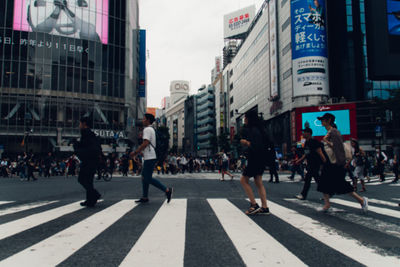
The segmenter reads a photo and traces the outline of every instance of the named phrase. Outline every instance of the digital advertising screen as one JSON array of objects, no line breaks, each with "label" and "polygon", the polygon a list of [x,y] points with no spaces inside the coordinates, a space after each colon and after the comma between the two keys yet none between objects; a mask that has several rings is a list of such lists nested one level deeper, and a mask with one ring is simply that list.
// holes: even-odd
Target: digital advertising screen
[{"label": "digital advertising screen", "polygon": [[388,26],[388,30],[390,35],[399,35],[400,37],[400,1],[398,0],[387,0],[387,14]]},{"label": "digital advertising screen", "polygon": [[109,0],[14,0],[14,14],[13,29],[20,31],[45,33],[67,37],[101,42],[104,44],[108,44],[108,22]]},{"label": "digital advertising screen", "polygon": [[[302,125],[303,129],[307,127],[311,128],[313,132],[313,136],[325,136],[327,133],[326,129],[322,125],[320,120],[317,119],[327,113],[325,110],[321,112],[312,112],[302,113]],[[343,135],[350,135],[351,133],[350,114],[350,110],[346,109],[344,110],[333,110],[328,112],[335,116],[335,122],[339,131]]]}]

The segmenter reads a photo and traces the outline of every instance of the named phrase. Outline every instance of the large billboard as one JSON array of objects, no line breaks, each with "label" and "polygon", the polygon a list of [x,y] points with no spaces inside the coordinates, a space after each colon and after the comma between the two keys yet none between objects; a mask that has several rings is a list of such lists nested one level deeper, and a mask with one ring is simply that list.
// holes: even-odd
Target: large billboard
[{"label": "large billboard", "polygon": [[311,95],[329,95],[328,63],[327,50],[326,15],[325,0],[291,0],[291,18],[292,50],[293,84],[293,97]]},{"label": "large billboard", "polygon": [[371,80],[400,80],[400,0],[384,0],[380,1],[372,0],[365,0],[366,26],[368,64],[368,78]]},{"label": "large billboard", "polygon": [[13,28],[14,30],[30,32],[39,32],[68,37],[73,38],[97,41],[107,45],[108,41],[108,4],[109,0],[22,0],[14,0],[14,15]]},{"label": "large billboard", "polygon": [[224,38],[227,39],[232,38],[232,39],[236,38],[240,38],[243,34],[247,32],[255,16],[255,6],[253,5],[248,7],[247,7],[228,14],[224,16],[224,23],[223,21],[224,29]]}]

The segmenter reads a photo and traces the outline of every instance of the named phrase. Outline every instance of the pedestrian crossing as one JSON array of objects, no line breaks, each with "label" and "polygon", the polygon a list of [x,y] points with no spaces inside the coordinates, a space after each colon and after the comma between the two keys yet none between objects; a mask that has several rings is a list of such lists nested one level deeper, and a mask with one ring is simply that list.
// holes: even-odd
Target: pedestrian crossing
[{"label": "pedestrian crossing", "polygon": [[[168,203],[161,199],[152,199],[151,203],[138,205],[132,199],[112,200],[104,200],[92,209],[80,207],[79,202],[69,202],[65,200],[37,201],[30,203],[9,202],[0,207],[0,266],[74,266],[89,265],[98,266],[243,266],[320,266],[341,264],[347,266],[399,266],[400,258],[400,210],[396,202],[388,200],[370,199],[369,215],[361,214],[358,203],[338,198],[333,198],[331,211],[326,214],[318,211],[322,204],[315,201],[302,201],[292,198],[267,200],[271,215],[247,216],[243,212],[248,206],[248,200],[240,198],[222,198],[194,199],[178,198]],[[30,209],[37,212],[33,214],[27,213]],[[220,254],[228,253],[228,258]]]}]

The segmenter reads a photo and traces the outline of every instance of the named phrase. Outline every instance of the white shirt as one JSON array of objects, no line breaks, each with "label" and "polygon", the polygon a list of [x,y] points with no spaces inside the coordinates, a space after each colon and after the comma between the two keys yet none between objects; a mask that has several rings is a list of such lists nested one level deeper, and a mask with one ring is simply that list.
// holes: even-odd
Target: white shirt
[{"label": "white shirt", "polygon": [[143,159],[146,160],[156,159],[156,153],[154,147],[156,147],[156,138],[155,131],[153,127],[147,126],[149,127],[144,128],[143,133],[143,140],[147,140],[151,143],[143,150]]}]

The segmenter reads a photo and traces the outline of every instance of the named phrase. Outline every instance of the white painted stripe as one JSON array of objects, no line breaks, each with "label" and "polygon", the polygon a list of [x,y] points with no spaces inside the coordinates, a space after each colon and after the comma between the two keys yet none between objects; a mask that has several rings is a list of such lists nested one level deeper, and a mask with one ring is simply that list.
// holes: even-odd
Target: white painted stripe
[{"label": "white painted stripe", "polygon": [[55,266],[59,264],[97,236],[98,235],[136,206],[135,200],[123,200],[110,207],[89,217],[82,221],[28,248],[0,262],[0,266],[22,266],[28,263],[32,266]]},{"label": "white painted stripe", "polygon": [[37,202],[21,205],[14,207],[9,208],[2,210],[0,210],[0,216],[2,216],[6,215],[23,211],[39,207],[47,205],[58,202],[59,201],[44,201],[42,202]]},{"label": "white painted stripe", "polygon": [[9,203],[13,203],[16,201],[0,201],[0,205],[9,204]]},{"label": "white painted stripe", "polygon": [[[379,214],[396,218],[400,219],[400,211],[396,211],[391,209],[377,207],[369,205],[369,206],[368,210]],[[355,202],[352,202],[340,199],[332,198],[334,199],[330,199],[330,202],[346,206],[354,208],[358,208],[361,209],[361,207],[359,203],[354,201]]]},{"label": "white painted stripe", "polygon": [[381,200],[370,198],[368,198],[368,200],[371,204],[371,202],[377,204],[385,205],[393,207],[398,207],[398,203],[387,201]]},{"label": "white painted stripe", "polygon": [[247,266],[307,266],[286,248],[266,232],[246,215],[226,199],[207,199],[210,205],[214,211],[219,221],[227,234],[232,241],[238,252]]},{"label": "white painted stripe", "polygon": [[185,239],[186,225],[186,219],[187,199],[175,199],[168,203],[164,202],[164,203],[140,237],[122,262],[120,266],[169,266],[174,267],[183,266],[184,260]]},{"label": "white painted stripe", "polygon": [[[343,209],[331,207],[328,214],[350,222],[356,224],[361,225],[372,230],[382,232],[380,233],[389,234],[398,238],[400,238],[400,225],[390,223],[370,217],[347,212]],[[316,211],[320,211],[324,204],[319,204],[311,201],[305,200],[301,200],[288,198],[284,201],[288,201],[304,207],[310,208]]]},{"label": "white painted stripe", "polygon": [[367,266],[399,266],[399,262],[400,258],[386,255],[381,255],[382,253],[378,248],[375,250],[366,246],[361,245],[357,240],[351,239],[346,237],[335,229],[320,222],[306,216],[302,215],[295,211],[276,204],[272,201],[268,201],[271,213],[310,236],[354,260],[359,262]]},{"label": "white painted stripe", "polygon": [[391,198],[396,201],[400,201],[400,198]]},{"label": "white painted stripe", "polygon": [[391,180],[387,179],[385,181],[381,182],[379,180],[376,182],[365,183],[367,184],[365,185],[375,185],[390,184],[391,182]]},{"label": "white painted stripe", "polygon": [[76,211],[84,207],[79,206],[80,201],[74,203],[56,208],[43,212],[31,215],[27,217],[23,218],[0,225],[0,240],[26,230],[55,219],[62,216]]},{"label": "white painted stripe", "polygon": [[393,186],[396,187],[400,186],[400,183],[395,183],[397,184],[389,184],[389,186]]}]

